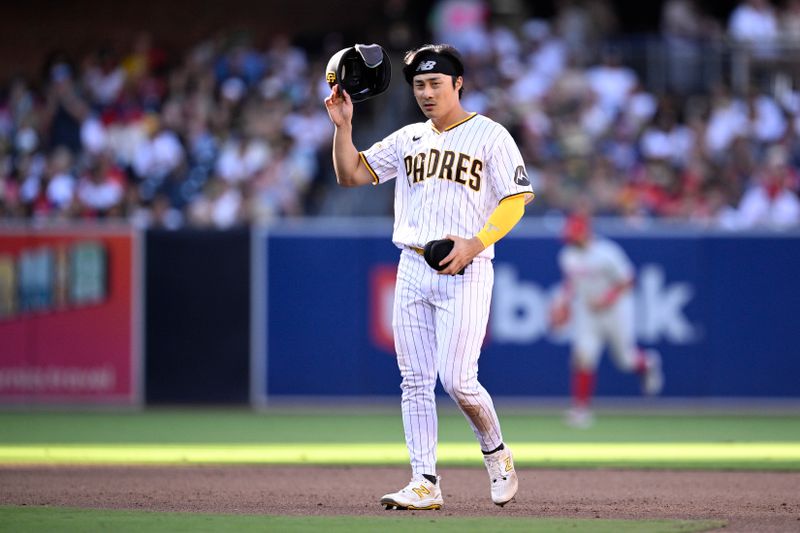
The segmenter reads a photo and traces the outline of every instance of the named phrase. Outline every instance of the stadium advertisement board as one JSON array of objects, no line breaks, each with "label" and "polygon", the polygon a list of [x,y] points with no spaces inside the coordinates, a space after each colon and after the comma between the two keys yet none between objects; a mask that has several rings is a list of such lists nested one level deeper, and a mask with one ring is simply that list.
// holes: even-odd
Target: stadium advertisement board
[{"label": "stadium advertisement board", "polygon": [[0,229],[0,404],[99,404],[132,405],[141,402],[140,371],[141,366],[138,295],[140,285],[138,267],[138,236],[130,229],[67,228],[49,229],[21,227]]},{"label": "stadium advertisement board", "polygon": [[[623,232],[605,234],[621,244],[636,265],[637,339],[641,345],[662,351],[666,381],[664,395],[675,397],[800,397],[796,376],[800,374],[800,360],[791,341],[800,309],[800,285],[788,283],[800,262],[800,237],[785,235],[739,235],[719,233]],[[398,251],[389,240],[391,229],[378,225],[357,232],[349,228],[275,229],[258,237],[256,254],[263,264],[254,268],[254,295],[263,294],[263,307],[255,306],[253,354],[253,401],[263,404],[269,396],[308,396],[397,395],[400,382],[392,348],[391,309]],[[492,311],[480,367],[480,380],[494,396],[565,396],[568,392],[568,331],[553,331],[547,324],[547,308],[560,279],[556,258],[561,243],[555,232],[527,231],[523,228],[504,239],[497,251]],[[635,377],[615,371],[609,357],[602,358],[597,394],[616,397],[638,396],[640,387]]]}]

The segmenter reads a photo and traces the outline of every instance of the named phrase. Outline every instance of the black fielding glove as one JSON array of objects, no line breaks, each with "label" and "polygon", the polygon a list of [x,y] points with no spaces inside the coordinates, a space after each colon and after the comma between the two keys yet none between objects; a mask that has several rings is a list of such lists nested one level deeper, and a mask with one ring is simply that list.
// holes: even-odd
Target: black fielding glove
[{"label": "black fielding glove", "polygon": [[[431,268],[440,271],[446,268],[449,264],[449,263],[442,265],[439,264],[451,251],[454,245],[454,241],[450,239],[431,240],[424,246],[424,258]],[[459,275],[463,275],[466,267],[463,267],[458,273]]]}]

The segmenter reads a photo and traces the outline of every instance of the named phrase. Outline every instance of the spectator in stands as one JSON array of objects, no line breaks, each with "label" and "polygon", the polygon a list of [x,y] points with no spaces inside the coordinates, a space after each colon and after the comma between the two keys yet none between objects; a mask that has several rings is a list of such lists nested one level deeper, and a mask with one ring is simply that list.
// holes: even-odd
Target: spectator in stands
[{"label": "spectator in stands", "polygon": [[637,83],[631,92],[623,109],[619,118],[621,126],[632,131],[635,135],[639,135],[647,124],[651,121],[657,111],[659,103],[655,95],[646,90],[641,83]]},{"label": "spectator in stands", "polygon": [[114,164],[112,153],[105,151],[96,156],[91,162],[79,180],[77,186],[77,206],[80,216],[87,218],[95,218],[118,217],[123,214],[123,202],[125,195],[125,176],[121,169]]},{"label": "spectator in stands", "polygon": [[640,152],[645,160],[655,164],[664,165],[681,169],[685,167],[696,143],[696,139],[693,131],[684,125],[679,123],[673,109],[666,107],[659,110],[648,127],[643,132],[640,139]]},{"label": "spectator in stands", "polygon": [[613,46],[609,46],[604,50],[601,63],[588,69],[587,78],[590,86],[597,96],[599,105],[606,114],[614,116],[624,108],[631,94],[639,84],[638,76],[633,70],[623,64],[621,51]]},{"label": "spectator in stands", "polygon": [[778,21],[773,6],[769,0],[742,0],[732,12],[728,22],[728,33],[733,40],[747,47],[752,52],[754,56],[763,59],[776,57],[776,46],[779,35]]},{"label": "spectator in stands", "polygon": [[185,153],[184,148],[176,132],[167,127],[162,117],[150,115],[146,121],[148,136],[140,142],[136,148],[131,166],[135,183],[138,188],[141,199],[151,201],[158,195],[166,197],[177,204],[180,199],[176,196],[181,193],[179,183],[182,179],[181,171],[185,169]]},{"label": "spectator in stands", "polygon": [[289,113],[284,117],[283,124],[284,131],[299,149],[308,151],[312,153],[329,146],[332,133],[331,123],[323,109],[313,101],[309,100],[300,106],[298,110]]},{"label": "spectator in stands", "polygon": [[30,172],[25,178],[20,189],[20,198],[30,216],[38,218],[68,218],[73,212],[76,181],[72,170],[73,158],[69,150],[63,146],[55,149],[47,160],[47,165],[39,169],[35,164],[29,167]]},{"label": "spectator in stands", "polygon": [[87,95],[92,105],[101,111],[106,107],[114,103],[121,93],[126,81],[126,71],[119,62],[116,54],[112,48],[106,46],[99,49],[96,54],[92,54],[87,58],[86,63],[83,67],[83,85],[87,90]]},{"label": "spectator in stands", "polygon": [[[321,73],[330,54],[344,46],[341,36],[327,35],[319,50],[297,46],[290,34],[273,35],[263,50],[243,33],[201,41],[180,56],[169,56],[144,32],[118,55],[100,51],[75,69],[63,54],[54,56],[41,83],[18,78],[0,91],[0,209],[2,216],[123,216],[139,227],[179,227],[185,223],[221,227],[305,214],[367,212],[357,199],[344,202],[326,189],[331,182],[329,165],[320,162],[330,149],[329,122],[318,102],[329,90]],[[631,217],[675,217],[736,228],[740,213],[757,212],[764,199],[783,198],[778,204],[792,206],[797,185],[762,186],[766,153],[777,143],[789,150],[784,172],[793,173],[800,164],[800,97],[788,69],[778,85],[755,85],[746,96],[723,86],[710,88],[695,84],[669,103],[651,87],[670,87],[622,62],[619,46],[606,46],[617,21],[607,1],[558,0],[553,18],[524,19],[529,13],[490,12],[486,1],[449,0],[437,3],[432,29],[453,32],[442,22],[464,14],[454,38],[477,37],[465,46],[464,62],[476,76],[465,95],[465,106],[504,123],[518,140],[540,197],[532,216],[552,210],[570,212],[580,192],[591,191],[594,212]],[[688,42],[717,34],[694,0],[667,0],[662,19],[665,38]],[[741,1],[728,26],[743,42],[768,25],[770,3],[763,0]],[[364,105],[375,111],[374,128],[387,128],[410,108],[376,99]],[[96,169],[100,154],[110,154],[109,166],[124,172],[121,184]],[[787,23],[779,29],[791,33],[793,11],[800,12],[800,1],[790,0],[784,12]],[[72,154],[67,171],[56,171],[57,146]],[[392,203],[372,203],[369,214],[387,214]],[[386,8],[402,17],[405,1],[398,0]],[[683,61],[675,72],[695,71]],[[595,66],[597,51],[610,52]],[[575,55],[580,41],[588,53]]]},{"label": "spectator in stands", "polygon": [[216,166],[216,173],[223,180],[230,183],[240,183],[252,180],[269,162],[272,156],[270,145],[261,139],[252,137],[231,137],[222,147]]},{"label": "spectator in stands", "polygon": [[255,85],[265,72],[266,66],[264,55],[260,53],[253,47],[250,36],[242,32],[232,34],[232,39],[224,53],[217,58],[214,68],[217,81],[221,82],[233,78],[241,80],[248,87]]},{"label": "spectator in stands", "polygon": [[306,152],[294,146],[291,137],[284,135],[275,145],[275,151],[274,158],[271,164],[264,167],[255,177],[252,183],[249,199],[250,208],[255,219],[261,222],[267,222],[281,217],[301,215],[303,204],[302,195],[307,189],[311,180],[311,170]]},{"label": "spectator in stands", "polygon": [[75,82],[72,68],[68,63],[61,61],[56,63],[51,67],[45,107],[42,114],[43,129],[47,134],[46,148],[52,149],[62,146],[70,150],[75,156],[81,151],[80,128],[83,120],[88,116],[90,109],[87,103],[81,95]]},{"label": "spectator in stands", "polygon": [[277,78],[283,86],[291,86],[295,84],[304,85],[306,81],[308,61],[304,50],[292,44],[289,35],[282,33],[278,33],[272,36],[270,45],[265,55],[268,72]]},{"label": "spectator in stands", "polygon": [[783,145],[772,145],[768,150],[765,162],[761,166],[751,185],[746,191],[737,208],[737,229],[743,229],[757,227],[768,227],[782,229],[800,225],[800,200],[797,195],[799,179],[797,171],[788,165],[788,155]]},{"label": "spectator in stands", "polygon": [[521,47],[523,55],[519,72],[514,76],[514,80],[509,89],[510,102],[512,106],[523,109],[530,104],[535,104],[542,100],[549,91],[553,83],[563,70],[566,63],[565,49],[559,39],[552,35],[549,22],[541,19],[532,19],[525,22],[522,29]]},{"label": "spectator in stands", "polygon": [[718,162],[724,161],[729,155],[729,151],[735,139],[746,136],[748,132],[748,116],[746,104],[732,94],[729,88],[723,85],[719,85],[713,89],[711,100],[711,108],[703,140],[707,156],[713,161]]},{"label": "spectator in stands", "polygon": [[32,115],[34,111],[34,96],[26,80],[20,77],[16,77],[11,81],[8,91],[8,96],[6,100],[0,107],[0,134],[6,143],[12,142],[13,137],[26,125],[30,126]]},{"label": "spectator in stands", "polygon": [[758,150],[763,150],[764,146],[781,141],[785,136],[787,128],[787,123],[782,110],[773,97],[758,91],[755,87],[751,87],[747,98],[748,114],[748,136],[753,142]]},{"label": "spectator in stands", "polygon": [[241,191],[241,185],[220,179],[212,179],[206,183],[204,194],[198,195],[192,200],[187,209],[189,220],[192,225],[200,227],[211,227],[219,229],[226,229],[245,222],[246,218],[244,200]]}]

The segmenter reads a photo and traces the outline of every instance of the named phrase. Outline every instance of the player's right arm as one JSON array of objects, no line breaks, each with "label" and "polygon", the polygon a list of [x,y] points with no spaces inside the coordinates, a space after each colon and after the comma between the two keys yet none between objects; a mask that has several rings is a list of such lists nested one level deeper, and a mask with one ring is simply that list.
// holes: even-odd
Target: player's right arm
[{"label": "player's right arm", "polygon": [[574,285],[571,279],[566,264],[565,251],[563,248],[558,255],[558,262],[562,275],[561,284],[552,301],[549,311],[549,317],[552,328],[561,328],[568,322],[571,312],[571,306],[574,296]]},{"label": "player's right arm", "polygon": [[354,187],[373,183],[373,176],[363,162],[352,140],[352,128],[353,104],[349,95],[346,91],[340,89],[338,85],[334,85],[330,95],[324,100],[329,116],[335,127],[333,142],[333,163],[338,185],[346,187]]}]

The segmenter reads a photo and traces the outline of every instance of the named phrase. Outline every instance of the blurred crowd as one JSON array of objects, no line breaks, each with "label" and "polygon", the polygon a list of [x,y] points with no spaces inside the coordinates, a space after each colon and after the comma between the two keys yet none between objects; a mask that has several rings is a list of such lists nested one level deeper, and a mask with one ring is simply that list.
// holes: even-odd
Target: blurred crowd
[{"label": "blurred crowd", "polygon": [[[501,17],[485,0],[441,0],[431,10],[428,22],[431,40],[455,44],[463,53],[466,65],[464,108],[488,115],[508,127],[522,148],[537,195],[526,216],[569,211],[581,202],[598,214],[631,218],[668,218],[728,229],[800,226],[800,96],[790,75],[780,77],[783,46],[800,52],[800,0],[774,6],[767,0],[742,0],[725,20],[715,20],[691,0],[665,0],[659,37],[670,54],[663,66],[670,80],[666,90],[649,88],[640,70],[626,62],[625,34],[610,3],[600,0],[560,0],[552,18]],[[327,35],[316,49],[298,46],[291,35],[272,35],[267,46],[256,46],[247,34],[233,32],[200,42],[172,58],[145,32],[124,50],[103,47],[78,60],[57,53],[47,61],[43,80],[16,78],[0,89],[0,217],[8,219],[125,219],[140,227],[225,227],[267,223],[278,218],[321,215],[335,186],[330,160],[331,126],[321,101],[328,93],[323,67],[332,53],[346,45]],[[707,46],[722,41],[743,47],[755,61],[747,89],[739,92],[720,79],[708,84],[696,74]],[[403,16],[388,17],[385,46],[396,56],[419,44]],[[398,121],[392,128],[423,117],[410,104],[408,114],[390,113],[403,89],[370,101],[372,114]]]},{"label": "blurred crowd", "polygon": [[59,219],[125,218],[138,226],[175,228],[187,225],[224,227],[268,221],[277,217],[301,215],[308,211],[322,148],[329,146],[332,130],[322,105],[319,84],[324,67],[311,63],[305,51],[291,45],[288,35],[274,35],[268,50],[255,50],[246,34],[224,35],[196,45],[175,63],[144,32],[125,54],[102,48],[75,65],[68,58],[56,55],[50,62],[41,93],[34,90],[26,79],[14,79],[0,111],[0,138],[2,142],[2,174],[0,184],[0,210],[4,217]]}]

